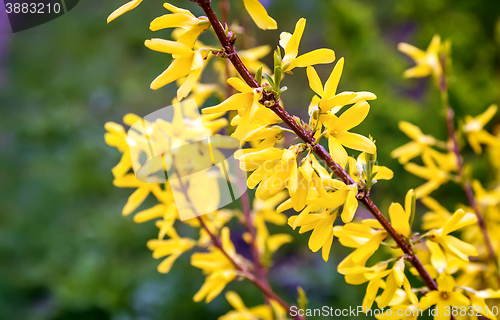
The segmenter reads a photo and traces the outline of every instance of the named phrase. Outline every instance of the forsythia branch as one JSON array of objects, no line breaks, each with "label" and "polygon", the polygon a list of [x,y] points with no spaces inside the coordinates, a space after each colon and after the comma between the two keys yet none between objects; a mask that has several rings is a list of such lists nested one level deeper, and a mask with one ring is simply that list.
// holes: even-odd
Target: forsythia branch
[{"label": "forsythia branch", "polygon": [[[487,230],[484,218],[480,211],[472,189],[470,179],[464,176],[464,164],[463,159],[461,156],[461,149],[457,139],[457,135],[454,124],[454,112],[452,107],[450,106],[448,96],[448,88],[447,84],[446,73],[442,72],[440,81],[439,90],[440,90],[446,114],[447,129],[449,138],[452,143],[451,151],[455,154],[457,163],[457,169],[460,179],[465,179],[463,182],[463,187],[469,203],[473,210],[477,218],[477,223],[482,233],[487,250],[489,259],[492,265],[496,266],[497,272],[497,278],[500,286],[500,268],[496,259],[493,245],[492,244],[490,236]],[[444,56],[440,62],[444,71],[446,57]]]},{"label": "forsythia branch", "polygon": [[[188,193],[187,186],[183,182],[179,175],[179,184],[186,199],[191,206],[202,228],[207,232],[210,237],[212,244],[222,252],[231,262],[237,270],[241,271],[244,276],[248,279],[264,294],[265,298],[274,300],[286,310],[290,311],[290,306],[284,301],[271,289],[266,275],[264,279],[260,274],[255,275],[244,265],[235,260],[223,247],[220,237],[212,232],[200,215],[192,202]],[[297,320],[302,320],[304,319],[301,315],[291,316]],[[254,263],[261,265],[257,255],[257,261]],[[259,272],[257,268],[256,273]]]},{"label": "forsythia branch", "polygon": [[[277,114],[290,129],[307,144],[311,146],[313,151],[320,159],[324,161],[333,173],[346,184],[354,184],[353,180],[340,165],[335,162],[325,148],[316,142],[311,133],[297,124],[294,120],[291,115],[287,113],[273,95],[264,96],[265,102],[271,103],[270,109]],[[437,290],[437,285],[414,252],[411,246],[406,242],[402,236],[398,234],[387,219],[383,215],[377,207],[367,195],[358,199],[384,228],[405,254],[406,259],[413,265],[426,285],[431,290]],[[234,45],[226,33],[210,4],[211,0],[189,0],[197,3],[203,10],[208,18],[223,48],[227,52],[227,57],[231,62],[244,81],[250,86],[254,88],[259,87],[259,84],[243,63],[236,52]]]}]

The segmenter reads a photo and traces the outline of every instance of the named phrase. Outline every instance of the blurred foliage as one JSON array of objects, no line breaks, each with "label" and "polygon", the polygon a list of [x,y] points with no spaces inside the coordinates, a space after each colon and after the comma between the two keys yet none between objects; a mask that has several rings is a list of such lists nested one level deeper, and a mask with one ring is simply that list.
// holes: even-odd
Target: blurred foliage
[{"label": "blurred foliage", "polygon": [[[149,82],[168,64],[163,55],[149,51],[143,45],[143,39],[167,35],[148,31],[150,19],[164,13],[160,1],[147,1],[125,17],[106,25],[106,16],[125,1],[108,1],[83,1],[71,12],[47,24],[13,35],[3,30],[0,48],[1,65],[0,100],[1,109],[0,128],[0,319],[214,319],[231,309],[222,296],[209,305],[192,302],[192,296],[202,283],[202,275],[181,257],[169,275],[159,275],[145,243],[156,234],[154,224],[135,225],[130,218],[124,218],[119,214],[130,190],[113,188],[111,170],[120,156],[103,142],[104,122],[119,121],[128,111],[144,115],[168,104],[174,94],[172,86],[156,91],[148,90]],[[373,197],[384,211],[393,200],[401,202],[407,190],[423,182],[404,171],[389,155],[390,151],[408,140],[397,128],[398,121],[407,120],[442,139],[446,130],[439,97],[428,80],[402,80],[402,72],[412,63],[396,50],[397,43],[403,41],[425,48],[435,33],[453,41],[454,75],[451,84],[451,102],[458,116],[480,114],[489,104],[500,101],[500,2],[496,0],[383,0],[377,1],[359,0],[263,1],[279,24],[279,31],[257,31],[237,0],[232,2],[231,13],[246,29],[246,36],[237,41],[240,47],[253,45],[252,36],[261,44],[276,46],[280,31],[291,31],[300,16],[308,20],[301,48],[330,47],[346,59],[340,90],[366,90],[377,94],[370,115],[358,129],[360,133],[373,135],[378,142],[379,162],[394,169],[395,179],[377,184],[373,191]],[[360,304],[365,286],[347,286],[335,268],[346,252],[335,245],[330,262],[325,263],[305,245],[308,237],[295,235],[296,240],[279,253],[271,275],[277,292],[291,301],[297,298],[296,286],[302,285],[313,309],[326,305],[341,309]],[[295,75],[286,77],[285,84],[291,89],[283,97],[286,106],[292,113],[304,116],[312,94],[303,70],[298,70]],[[238,291],[249,307],[262,302],[262,296],[246,282],[228,287]],[[460,191],[450,186],[435,195],[449,205],[465,200]],[[481,161],[474,174],[481,178],[488,177],[488,167]],[[173,4],[193,9],[194,14],[202,14],[191,2],[177,0]],[[326,79],[332,65],[318,67],[321,78]]]}]

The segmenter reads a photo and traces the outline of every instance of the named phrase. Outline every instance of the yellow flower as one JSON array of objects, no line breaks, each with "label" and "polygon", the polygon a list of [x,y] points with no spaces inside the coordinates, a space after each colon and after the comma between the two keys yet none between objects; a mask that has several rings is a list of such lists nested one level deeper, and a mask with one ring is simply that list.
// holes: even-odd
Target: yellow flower
[{"label": "yellow flower", "polygon": [[[235,279],[238,273],[233,264],[218,248],[211,246],[208,253],[194,253],[191,257],[191,264],[195,267],[202,269],[203,273],[207,275],[205,282],[193,298],[196,303],[204,299],[209,303],[222,292],[228,283]],[[225,226],[221,231],[221,235],[222,245],[225,251],[234,259],[241,262],[243,258],[242,258],[237,255],[233,245],[229,237],[229,229]]]},{"label": "yellow flower", "polygon": [[392,203],[389,208],[389,212],[391,223],[395,230],[402,235],[407,238],[410,236],[411,232],[410,218],[415,209],[415,194],[413,188],[407,192],[405,200],[405,206],[404,210],[400,203]]},{"label": "yellow flower", "polygon": [[434,199],[430,197],[425,197],[420,200],[425,206],[431,210],[431,211],[425,213],[422,218],[422,230],[437,229],[443,225],[450,219],[452,215],[446,208],[441,205]]},{"label": "yellow flower", "polygon": [[405,267],[404,260],[404,256],[395,263],[391,271],[386,280],[386,284],[385,289],[377,302],[379,308],[384,308],[389,305],[389,304],[396,294],[398,289],[403,286],[408,298],[412,304],[417,304],[418,300],[416,296],[413,292],[410,284],[404,272]]},{"label": "yellow flower", "polygon": [[[278,225],[284,225],[287,221],[287,216],[275,210],[276,206],[286,198],[287,196],[286,192],[281,192],[266,200],[262,200],[256,197],[253,202],[253,221],[256,231],[256,244],[263,262],[265,266],[270,266],[272,255],[283,245],[292,241],[293,239],[291,235],[287,234],[275,234],[271,235],[266,225],[266,221]],[[249,233],[244,233],[244,238],[249,244],[251,240],[251,237]]]},{"label": "yellow flower", "polygon": [[410,123],[402,120],[399,124],[399,129],[409,137],[413,140],[399,147],[392,151],[391,156],[398,159],[401,164],[406,164],[410,160],[420,155],[431,146],[435,145],[439,143],[445,144],[437,141],[433,136],[423,134],[420,128]]},{"label": "yellow flower", "polygon": [[174,59],[168,68],[150,83],[151,89],[156,90],[166,85],[183,77],[187,76],[187,78],[179,88],[177,92],[177,100],[181,100],[187,96],[197,82],[201,74],[205,59],[207,58],[208,53],[208,49],[202,48],[198,50],[193,50],[183,43],[174,41],[154,38],[156,39],[145,40],[145,46],[152,50],[160,52],[172,54]]},{"label": "yellow flower", "polygon": [[496,299],[500,298],[500,290],[495,291],[491,289],[488,289],[479,291],[469,288],[464,288],[466,291],[468,298],[469,296],[471,306],[484,317],[494,320],[498,319],[494,314],[493,310],[488,307],[484,299]]},{"label": "yellow flower", "polygon": [[333,62],[335,59],[335,54],[333,50],[326,48],[314,50],[298,57],[298,47],[303,34],[306,22],[305,18],[301,18],[296,25],[293,34],[286,32],[281,32],[279,44],[285,49],[285,54],[282,60],[283,72],[289,72],[296,67],[305,67],[317,64],[324,64]]},{"label": "yellow flower", "polygon": [[476,215],[472,213],[467,213],[462,209],[458,209],[453,215],[445,224],[441,229],[435,230],[431,230],[428,234],[428,239],[440,244],[446,252],[464,261],[468,262],[468,256],[477,256],[478,254],[477,249],[473,246],[455,237],[450,235],[451,232],[476,223],[477,219]]},{"label": "yellow flower", "polygon": [[361,135],[349,132],[348,131],[362,122],[368,114],[370,107],[366,101],[359,101],[340,115],[339,117],[330,113],[319,116],[327,130],[325,135],[328,139],[329,151],[333,159],[343,167],[346,166],[348,159],[348,155],[343,146],[353,149],[366,152],[372,154],[376,152],[376,147],[373,141]]},{"label": "yellow flower", "polygon": [[472,183],[472,187],[474,191],[474,194],[479,205],[482,211],[490,207],[494,207],[500,204],[500,186],[497,186],[494,190],[488,191],[482,186],[480,181],[474,180]]},{"label": "yellow flower", "polygon": [[133,0],[123,5],[110,14],[107,19],[107,23],[108,23],[125,13],[133,9],[139,5],[143,0]]},{"label": "yellow flower", "polygon": [[[348,159],[348,174],[352,177],[355,182],[365,181],[366,182],[368,178],[366,175],[367,162],[366,161],[366,152],[363,152],[358,155],[357,159],[350,157]],[[384,166],[380,166],[374,163],[372,169],[374,174],[373,179],[376,180],[388,180],[392,179],[394,174],[392,170]]]},{"label": "yellow flower", "polygon": [[269,16],[263,5],[257,0],[243,0],[246,9],[256,24],[260,29],[267,30],[272,30],[277,29],[277,24],[275,20]]},{"label": "yellow flower", "polygon": [[438,290],[436,291],[431,291],[421,298],[419,306],[422,310],[427,310],[431,305],[436,305],[437,315],[433,318],[441,320],[448,319],[450,315],[446,316],[446,310],[450,307],[467,307],[470,303],[469,299],[460,292],[455,291],[455,281],[452,276],[445,273],[442,273],[437,280]]},{"label": "yellow flower", "polygon": [[339,238],[341,244],[347,247],[357,248],[357,249],[347,256],[337,267],[339,273],[343,274],[347,283],[354,284],[360,284],[369,281],[373,272],[378,273],[386,269],[384,265],[376,265],[369,268],[365,267],[367,261],[378,249],[383,241],[387,238],[387,234],[375,220],[367,219],[360,223],[350,223],[343,226],[334,226],[334,235]]},{"label": "yellow flower", "polygon": [[160,264],[158,267],[158,272],[163,273],[168,273],[170,270],[173,264],[177,259],[181,255],[185,252],[193,248],[196,243],[193,239],[187,238],[180,238],[174,228],[170,228],[167,234],[171,239],[165,240],[161,240],[157,239],[149,240],[147,244],[148,248],[153,251],[153,256],[155,259],[162,258],[167,256]]},{"label": "yellow flower", "polygon": [[[272,48],[268,45],[264,45],[244,50],[238,50],[238,55],[243,63],[251,73],[256,73],[262,66],[262,72],[268,74],[272,73],[270,69],[263,62],[259,61],[267,55],[268,55]],[[225,83],[227,79],[227,71],[229,71],[230,75],[234,77],[238,74],[236,68],[230,68],[226,71],[227,60],[223,59],[219,59],[214,62],[214,68],[219,72],[220,78],[220,83]]]},{"label": "yellow flower", "polygon": [[295,145],[287,149],[283,150],[278,148],[266,147],[262,149],[258,148],[251,148],[243,150],[243,155],[236,154],[235,157],[240,160],[240,169],[247,171],[251,171],[255,170],[248,178],[247,183],[248,187],[252,189],[259,185],[256,191],[256,197],[265,200],[281,191],[285,189],[293,169],[296,165],[295,159],[297,155]]},{"label": "yellow flower", "polygon": [[316,252],[322,248],[322,257],[324,261],[328,261],[329,255],[333,241],[334,236],[333,225],[338,214],[338,210],[330,210],[326,209],[323,212],[315,214],[307,214],[298,225],[295,224],[299,216],[297,215],[290,217],[287,223],[295,229],[294,225],[302,227],[299,230],[300,235],[313,229],[313,231],[309,239],[308,245],[311,251]]},{"label": "yellow flower", "polygon": [[320,112],[326,112],[330,110],[335,114],[345,105],[353,104],[359,101],[365,100],[372,100],[376,99],[375,93],[367,92],[353,92],[351,91],[336,93],[343,69],[344,62],[344,58],[341,58],[336,64],[325,85],[324,89],[320,78],[313,66],[307,66],[307,75],[311,89],[322,99],[319,100],[318,107]]},{"label": "yellow flower", "polygon": [[271,306],[267,305],[260,305],[255,307],[249,308],[246,307],[241,298],[236,292],[232,291],[228,291],[225,295],[228,302],[235,310],[230,311],[224,315],[218,318],[218,320],[274,320],[273,310]]},{"label": "yellow flower", "polygon": [[431,152],[425,151],[422,156],[422,159],[424,166],[420,166],[413,163],[407,163],[404,167],[407,171],[421,178],[428,180],[427,182],[415,189],[417,199],[428,195],[432,192],[437,189],[443,184],[450,180],[449,170],[456,167],[456,162],[454,157],[438,158],[439,162],[436,161],[436,157]]},{"label": "yellow flower", "polygon": [[259,102],[263,88],[252,88],[238,78],[234,77],[226,80],[231,86],[240,92],[233,95],[218,105],[202,109],[202,113],[206,114],[217,113],[223,113],[232,110],[238,110],[238,115],[231,121],[231,125],[238,125],[235,131],[231,136],[239,140],[242,144],[249,139],[251,135],[256,133],[265,127],[278,122],[279,117],[269,109],[262,106]]},{"label": "yellow flower", "polygon": [[465,118],[465,124],[463,125],[463,129],[466,134],[468,140],[470,145],[476,154],[482,152],[481,144],[485,144],[494,147],[500,148],[500,138],[494,136],[483,129],[486,124],[491,120],[496,113],[498,109],[496,105],[491,105],[485,112],[475,117],[467,116]]},{"label": "yellow flower", "polygon": [[424,51],[406,43],[400,43],[398,46],[398,50],[406,54],[412,58],[417,65],[414,67],[407,70],[403,74],[405,78],[418,78],[425,77],[432,74],[436,80],[440,78],[443,72],[439,58],[439,53],[441,42],[439,35],[435,35],[433,38],[426,51]]},{"label": "yellow flower", "polygon": [[150,25],[150,30],[155,31],[167,28],[176,28],[173,33],[178,42],[186,45],[187,47],[192,48],[201,33],[210,27],[210,23],[207,17],[196,17],[188,10],[176,7],[166,2],[163,6],[172,13],[161,16],[153,20]]}]

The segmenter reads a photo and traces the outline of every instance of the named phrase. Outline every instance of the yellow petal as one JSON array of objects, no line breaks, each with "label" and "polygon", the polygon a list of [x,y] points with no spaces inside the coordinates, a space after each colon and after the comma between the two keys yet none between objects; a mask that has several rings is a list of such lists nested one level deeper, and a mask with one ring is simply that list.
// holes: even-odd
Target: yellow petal
[{"label": "yellow petal", "polygon": [[453,277],[452,276],[445,273],[441,273],[443,274],[440,274],[436,282],[437,282],[438,288],[440,292],[453,292],[454,290],[455,285],[455,281]]},{"label": "yellow petal", "polygon": [[187,97],[189,93],[190,93],[197,83],[200,77],[202,72],[202,68],[199,68],[189,73],[189,74],[177,91],[177,100],[180,101],[186,97]]},{"label": "yellow petal", "polygon": [[377,99],[377,96],[374,94],[370,92],[367,92],[364,91],[360,92],[355,92],[356,96],[348,103],[351,104],[356,103],[356,102],[364,100],[373,100]]},{"label": "yellow petal", "polygon": [[292,36],[293,35],[288,32],[283,32],[280,34],[280,38],[279,43],[282,48],[285,49],[288,43]]},{"label": "yellow petal", "polygon": [[468,256],[476,257],[478,254],[477,248],[472,245],[453,236],[446,236],[445,239],[445,244],[446,248],[456,255],[456,256],[464,261],[468,262]]},{"label": "yellow petal", "polygon": [[323,112],[327,111],[332,110],[331,112],[335,114],[344,106],[348,104],[351,104],[351,101],[355,98],[356,94],[352,92],[342,92],[326,100],[324,98],[321,102],[319,106]]},{"label": "yellow petal", "polygon": [[419,60],[425,58],[426,52],[412,45],[405,43],[399,43],[398,46],[398,50],[412,58],[414,60]]},{"label": "yellow petal", "polygon": [[435,35],[434,35],[427,49],[427,52],[436,54],[438,53],[440,48],[441,40],[440,36],[437,34]]},{"label": "yellow petal", "polygon": [[151,89],[156,90],[168,84],[189,74],[191,68],[192,60],[191,58],[181,58],[179,59],[175,59],[165,71],[152,81],[151,86],[150,84]]},{"label": "yellow petal", "polygon": [[113,20],[119,16],[133,9],[139,5],[142,1],[143,0],[133,0],[123,5],[110,14],[107,19],[107,23],[111,22]]},{"label": "yellow petal", "polygon": [[308,66],[306,70],[307,75],[309,82],[310,87],[314,92],[320,96],[323,96],[324,92],[323,91],[323,86],[319,77],[316,71],[313,66]]},{"label": "yellow petal", "polygon": [[299,211],[303,209],[305,207],[307,196],[309,192],[310,183],[305,178],[300,170],[297,174],[297,187],[296,192],[293,196],[291,195],[293,207],[295,211]]},{"label": "yellow petal", "polygon": [[436,291],[431,291],[426,294],[426,295],[422,297],[419,303],[419,307],[423,310],[425,310],[429,308],[431,306],[436,304],[440,299],[440,292]]},{"label": "yellow petal", "polygon": [[205,114],[213,113],[226,112],[230,110],[236,110],[246,108],[246,106],[250,104],[253,100],[253,94],[249,93],[239,93],[233,95],[221,103],[215,106],[202,109],[202,113]]},{"label": "yellow petal", "polygon": [[418,199],[422,197],[428,196],[431,193],[439,188],[442,183],[436,180],[431,180],[427,182],[420,186],[415,189],[416,197]]},{"label": "yellow petal", "polygon": [[349,190],[347,197],[341,216],[343,223],[347,223],[351,222],[358,206],[358,202],[356,196],[356,189],[357,188],[353,187]]},{"label": "yellow petal", "polygon": [[382,281],[382,279],[378,277],[373,279],[368,283],[368,284],[362,305],[365,309],[366,310],[371,309],[371,308],[376,297]]},{"label": "yellow petal", "polygon": [[[198,38],[201,33],[207,29],[210,25],[207,19],[207,24],[205,25],[197,25],[196,27],[192,27],[182,34],[177,40],[177,42],[182,43],[191,48],[193,47]],[[174,30],[178,30],[180,29],[176,29]]]},{"label": "yellow petal", "polygon": [[174,41],[156,38],[145,41],[145,46],[150,49],[155,51],[172,54],[183,55],[189,55],[194,52],[187,46],[185,44]]},{"label": "yellow petal", "polygon": [[246,309],[246,307],[241,298],[236,292],[232,291],[228,291],[225,295],[226,298],[230,305],[236,310],[242,310]]},{"label": "yellow petal", "polygon": [[291,61],[291,60],[296,58],[298,54],[298,50],[299,44],[303,34],[304,28],[305,30],[306,19],[302,18],[296,23],[295,29],[291,37],[286,36],[286,34],[285,33],[284,39],[285,41],[288,37],[288,41],[286,41],[285,54],[284,58],[282,59],[285,61]]},{"label": "yellow petal", "polygon": [[376,152],[376,147],[373,141],[361,135],[349,132],[341,132],[336,135],[337,140],[343,145],[351,149],[362,151],[372,154]]},{"label": "yellow petal", "polygon": [[277,24],[275,20],[269,16],[263,5],[257,0],[243,0],[246,9],[256,24],[260,29],[267,30],[272,30],[277,29]]},{"label": "yellow petal", "polygon": [[450,295],[448,303],[453,306],[458,308],[463,307],[468,307],[470,304],[470,300],[460,292],[452,292]]},{"label": "yellow petal", "polygon": [[335,137],[331,136],[328,139],[329,152],[332,157],[334,161],[338,163],[343,167],[346,165],[348,160],[348,156],[346,151],[341,144]]},{"label": "yellow petal", "polygon": [[274,148],[266,148],[266,149],[255,152],[249,153],[242,155],[239,159],[240,161],[253,162],[269,160],[280,160],[283,154],[283,150],[282,149]]},{"label": "yellow petal", "polygon": [[193,61],[191,66],[191,70],[193,71],[199,69],[203,67],[203,64],[204,60],[202,55],[200,51],[195,51],[193,57]]},{"label": "yellow petal", "polygon": [[161,262],[158,266],[157,269],[159,273],[163,273],[164,274],[169,273],[173,265],[173,264],[180,255],[181,254],[172,254]]},{"label": "yellow petal", "polygon": [[338,62],[336,64],[325,85],[325,94],[324,99],[328,99],[334,96],[336,93],[337,88],[342,74],[344,63],[344,58],[340,58]]},{"label": "yellow petal", "polygon": [[438,273],[443,273],[446,269],[447,262],[443,251],[442,251],[440,245],[432,241],[426,241],[426,244],[430,251],[431,255],[430,259],[432,266],[436,269]]},{"label": "yellow petal", "polygon": [[427,180],[431,180],[434,176],[433,172],[432,172],[426,167],[420,166],[413,163],[407,163],[404,167],[407,171],[419,177]]},{"label": "yellow petal", "polygon": [[405,70],[403,74],[404,78],[420,78],[425,77],[431,74],[432,72],[430,65],[426,64],[421,64],[409,69]]},{"label": "yellow petal", "polygon": [[334,237],[334,235],[332,231],[329,237],[325,242],[323,245],[322,250],[322,257],[326,263],[327,261],[328,263],[329,256],[333,241]]},{"label": "yellow petal", "polygon": [[300,171],[307,181],[311,181],[314,170],[311,163],[307,158],[303,163],[300,168]]},{"label": "yellow petal", "polygon": [[198,23],[198,19],[188,15],[181,13],[174,13],[172,14],[168,14],[155,18],[150,24],[150,30],[155,31],[167,28],[176,28],[181,27],[183,28],[190,27]]},{"label": "yellow petal", "polygon": [[196,17],[189,11],[189,10],[177,7],[169,3],[164,3],[163,6],[165,8],[171,12],[174,13],[182,13],[190,16],[194,18]]},{"label": "yellow petal", "polygon": [[330,49],[323,48],[321,49],[317,49],[302,55],[293,60],[287,70],[290,70],[296,67],[305,67],[318,64],[327,64],[333,62],[335,59],[335,55],[334,51]]},{"label": "yellow petal", "polygon": [[399,203],[392,203],[389,209],[390,220],[392,225],[396,231],[406,237],[408,237],[410,233],[409,216],[403,208]]},{"label": "yellow petal", "polygon": [[228,79],[227,82],[229,84],[235,89],[241,92],[252,92],[252,88],[245,83],[244,81],[239,78],[235,77],[232,77]]},{"label": "yellow petal", "polygon": [[493,104],[483,113],[475,118],[482,126],[485,126],[493,117],[496,113],[498,109],[496,105],[494,104]]},{"label": "yellow petal", "polygon": [[276,251],[283,245],[287,243],[289,243],[293,241],[293,237],[291,235],[287,234],[274,234],[267,239],[267,244],[268,248],[271,252],[275,252]]},{"label": "yellow petal", "polygon": [[339,131],[347,131],[356,126],[360,124],[367,116],[369,112],[370,108],[369,104],[365,101],[360,101],[348,109],[339,117],[336,128]]},{"label": "yellow petal", "polygon": [[395,277],[394,273],[391,273],[387,278],[386,283],[386,287],[384,291],[380,297],[380,300],[378,300],[378,307],[381,308],[385,308],[390,302],[394,297],[398,288]]},{"label": "yellow petal", "polygon": [[150,188],[146,186],[142,187],[140,187],[130,195],[127,202],[122,211],[122,214],[125,216],[129,214],[142,204],[150,192]]},{"label": "yellow petal", "polygon": [[336,216],[331,215],[324,218],[317,224],[312,233],[309,239],[308,245],[312,252],[317,252],[325,243],[333,234],[333,224]]},{"label": "yellow petal", "polygon": [[134,222],[138,223],[142,223],[150,220],[158,218],[162,218],[166,211],[166,206],[163,204],[158,204],[148,209],[142,211],[138,213],[134,216]]},{"label": "yellow petal", "polygon": [[448,234],[452,232],[460,229],[466,226],[474,224],[477,222],[477,217],[475,214],[471,213],[467,213],[462,209],[458,209],[453,215],[450,220],[449,219],[443,227],[443,232],[444,234]]},{"label": "yellow petal", "polygon": [[380,180],[389,180],[393,178],[394,174],[392,170],[384,166],[378,166],[377,168],[377,172],[375,176],[375,179]]},{"label": "yellow petal", "polygon": [[399,129],[404,132],[407,136],[414,140],[418,140],[420,137],[424,136],[420,128],[408,122],[404,121],[400,121],[398,125]]}]

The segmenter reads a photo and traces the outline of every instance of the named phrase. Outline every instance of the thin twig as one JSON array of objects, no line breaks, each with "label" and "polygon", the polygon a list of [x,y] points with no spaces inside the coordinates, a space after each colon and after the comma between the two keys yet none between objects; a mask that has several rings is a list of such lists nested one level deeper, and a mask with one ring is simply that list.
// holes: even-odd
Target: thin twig
[{"label": "thin twig", "polygon": [[444,55],[439,59],[443,70],[440,79],[439,87],[443,104],[446,114],[446,119],[448,135],[452,143],[451,150],[455,155],[457,163],[457,169],[460,181],[463,181],[463,188],[469,203],[473,210],[477,218],[477,223],[480,229],[487,249],[490,262],[497,270],[497,280],[500,287],[500,269],[496,258],[494,249],[485,222],[484,218],[480,211],[475,197],[473,192],[469,178],[464,175],[464,163],[461,154],[461,148],[458,142],[457,135],[454,124],[454,111],[449,102],[448,89],[447,81],[445,72],[446,60],[446,56]]},{"label": "thin twig", "polygon": [[[273,101],[274,105],[270,109],[274,111],[295,133],[300,138],[306,143],[313,146],[313,151],[321,160],[325,162],[335,175],[345,183],[350,184],[354,183],[351,177],[346,173],[342,167],[335,162],[321,144],[317,144],[311,132],[301,127],[282,107],[278,101]],[[357,199],[366,207],[379,222],[402,250],[405,254],[406,258],[415,268],[418,271],[421,278],[430,290],[437,290],[437,285],[420,261],[410,245],[406,242],[402,236],[398,234],[376,206],[368,196]],[[237,54],[234,46],[230,41],[210,4],[210,0],[194,0],[203,10],[208,18],[223,48],[229,53],[228,58],[242,78],[248,85],[255,88],[260,87],[256,80],[241,61]]]},{"label": "thin twig", "polygon": [[[256,242],[256,233],[253,221],[249,196],[247,191],[242,194],[240,198],[244,217],[243,223],[247,232],[250,236],[250,241],[249,245],[251,250],[255,271],[255,276],[261,281],[268,284],[267,272],[263,265]],[[222,23],[227,27],[229,23],[229,12],[230,4],[228,0],[220,0],[219,5],[221,11]],[[225,70],[225,78],[228,79],[231,77],[231,62],[225,58],[224,62]],[[239,178],[237,182],[242,189],[246,187],[245,183],[246,177],[242,170],[238,170]],[[234,92],[233,88],[229,83],[225,81],[226,91],[226,98],[229,98]],[[266,303],[270,302],[266,297]]]},{"label": "thin twig", "polygon": [[[202,228],[209,234],[212,244],[222,252],[235,267],[238,270],[258,288],[264,295],[268,299],[274,300],[286,310],[289,312],[290,306],[275,293],[271,288],[267,280],[267,278],[263,280],[255,276],[244,264],[240,263],[225,250],[222,244],[222,242],[219,236],[212,232],[203,219],[194,205],[188,193],[188,187],[183,182],[181,177],[176,169],[174,169],[178,177],[180,188],[188,203],[194,212]],[[291,315],[295,320],[304,320],[304,318],[298,315],[295,316]]]}]

